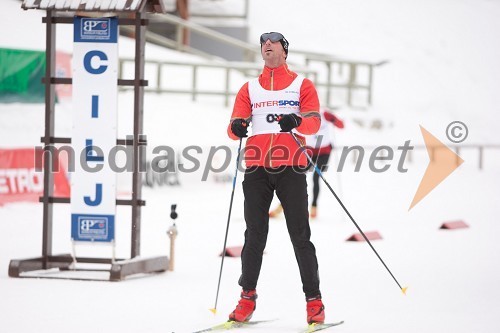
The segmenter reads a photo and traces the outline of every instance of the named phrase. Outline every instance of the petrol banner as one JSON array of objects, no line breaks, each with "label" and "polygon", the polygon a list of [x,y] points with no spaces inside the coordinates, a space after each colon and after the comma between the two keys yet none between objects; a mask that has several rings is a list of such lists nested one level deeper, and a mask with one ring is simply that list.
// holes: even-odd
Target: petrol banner
[{"label": "petrol banner", "polygon": [[[43,159],[43,151],[32,148],[19,148],[15,149],[0,149],[0,205],[8,203],[25,201],[38,202],[39,197],[43,196],[43,184],[44,176],[42,171]],[[57,197],[68,197],[70,193],[69,183],[66,175],[66,171],[62,166],[58,157],[54,159],[56,167],[52,170],[54,183],[53,195]]]}]

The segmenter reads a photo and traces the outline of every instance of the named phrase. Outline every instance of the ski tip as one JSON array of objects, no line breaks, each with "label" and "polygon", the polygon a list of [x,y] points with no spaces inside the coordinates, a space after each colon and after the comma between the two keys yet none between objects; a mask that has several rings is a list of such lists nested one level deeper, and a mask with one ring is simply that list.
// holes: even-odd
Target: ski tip
[{"label": "ski tip", "polygon": [[401,289],[402,293],[406,296],[406,292],[408,288],[409,287],[405,287]]},{"label": "ski tip", "polygon": [[210,308],[212,309],[208,309],[215,315],[216,315],[216,310],[217,312],[216,308]]}]

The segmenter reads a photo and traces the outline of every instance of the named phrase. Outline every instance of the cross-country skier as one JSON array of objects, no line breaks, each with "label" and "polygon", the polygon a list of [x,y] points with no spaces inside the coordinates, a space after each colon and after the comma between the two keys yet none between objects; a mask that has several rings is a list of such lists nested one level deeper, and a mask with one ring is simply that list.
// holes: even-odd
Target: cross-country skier
[{"label": "cross-country skier", "polygon": [[256,78],[244,84],[237,94],[227,134],[234,140],[247,137],[248,125],[252,123],[252,132],[246,143],[245,152],[246,167],[243,184],[244,200],[244,213],[246,224],[245,241],[241,255],[242,265],[242,273],[238,283],[242,288],[241,297],[235,309],[229,316],[230,320],[242,322],[250,319],[256,307],[256,288],[267,238],[269,221],[269,209],[275,192],[283,206],[288,230],[299,268],[307,305],[307,323],[324,322],[325,314],[320,292],[318,266],[315,247],[310,240],[309,214],[306,177],[307,159],[289,132],[293,131],[301,142],[305,145],[304,135],[311,135],[318,131],[321,121],[318,96],[315,86],[309,79],[299,76],[288,68],[286,61],[289,43],[281,33],[272,32],[262,34],[260,38],[261,52],[265,65],[262,73]]},{"label": "cross-country skier", "polygon": [[[336,128],[344,128],[344,123],[328,109],[322,108],[320,112],[322,118],[321,127],[317,133],[306,138],[306,142],[308,154],[311,156],[313,161],[322,173],[326,168],[333,148],[329,133],[328,123],[332,123]],[[310,218],[316,218],[317,214],[317,202],[319,194],[319,174],[313,170],[313,196],[310,211]]]}]

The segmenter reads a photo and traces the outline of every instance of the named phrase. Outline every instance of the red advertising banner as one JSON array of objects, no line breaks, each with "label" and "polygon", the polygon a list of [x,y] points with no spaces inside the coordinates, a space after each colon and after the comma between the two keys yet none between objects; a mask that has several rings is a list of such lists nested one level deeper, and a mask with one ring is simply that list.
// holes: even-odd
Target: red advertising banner
[{"label": "red advertising banner", "polygon": [[[0,205],[11,202],[30,201],[37,202],[39,197],[43,195],[43,172],[36,171],[35,164],[42,164],[42,151],[37,149],[36,153],[34,148],[24,148],[20,149],[0,149]],[[58,167],[53,174],[54,178],[54,196],[59,197],[69,197],[70,193],[70,186],[66,175],[66,171],[57,160]]]}]

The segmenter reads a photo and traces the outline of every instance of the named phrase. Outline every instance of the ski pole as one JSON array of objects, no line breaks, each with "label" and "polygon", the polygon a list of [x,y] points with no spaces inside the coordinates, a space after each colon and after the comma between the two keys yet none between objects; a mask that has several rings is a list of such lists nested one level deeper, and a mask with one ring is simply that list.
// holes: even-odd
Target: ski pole
[{"label": "ski pole", "polygon": [[307,158],[309,162],[313,166],[315,170],[326,185],[339,203],[345,212],[358,230],[364,239],[368,244],[381,262],[396,283],[405,296],[406,294],[407,287],[403,288],[390,270],[381,257],[375,249],[365,234],[359,226],[330,185],[326,180],[320,170],[312,160],[308,153],[306,151],[304,146],[300,142],[296,136],[293,132],[289,132],[299,147],[301,151]]},{"label": "ski pole", "polygon": [[239,164],[240,154],[242,143],[242,138],[240,138],[237,156],[236,161],[236,165],[235,174],[233,178],[232,190],[231,195],[227,220],[223,249],[221,257],[221,262],[217,289],[214,308],[209,310],[215,315],[217,310],[217,305],[222,274],[225,255],[229,228],[231,214],[234,195],[235,189],[238,170]]},{"label": "ski pole", "polygon": [[[338,189],[341,197],[342,196],[343,198],[343,192],[342,185],[341,176],[339,172],[336,172],[337,176]],[[335,145],[332,150],[333,161],[334,165],[338,165],[336,155],[336,150]],[[333,142],[336,143],[337,141],[335,135],[335,131],[333,131],[332,134],[333,138]],[[342,221],[344,222],[346,221],[345,216],[346,215],[342,214]]]}]

